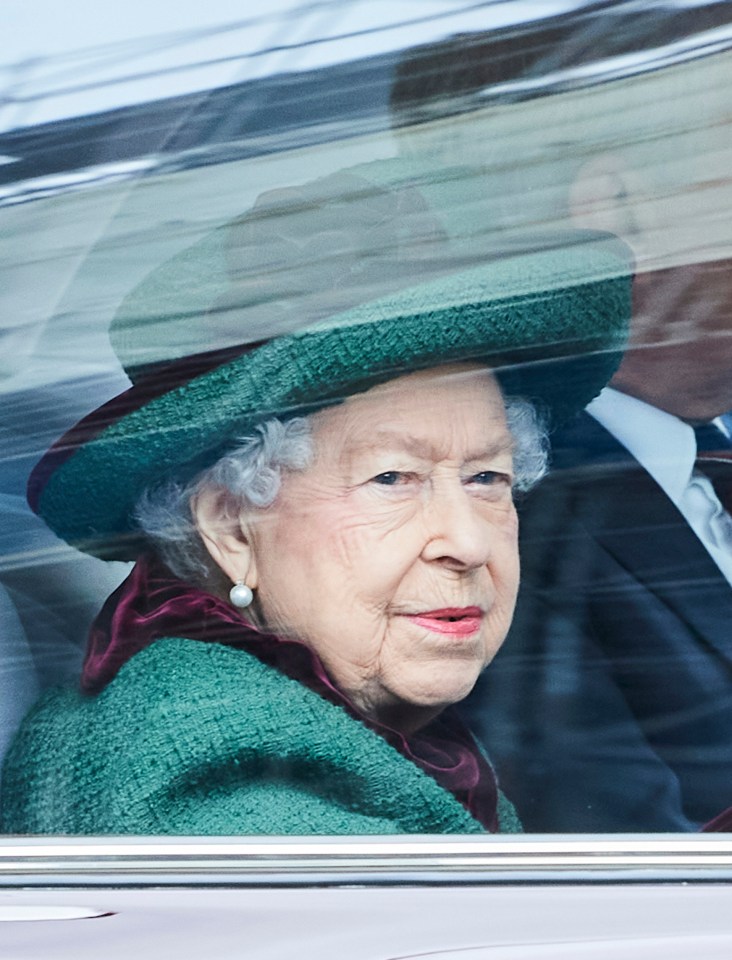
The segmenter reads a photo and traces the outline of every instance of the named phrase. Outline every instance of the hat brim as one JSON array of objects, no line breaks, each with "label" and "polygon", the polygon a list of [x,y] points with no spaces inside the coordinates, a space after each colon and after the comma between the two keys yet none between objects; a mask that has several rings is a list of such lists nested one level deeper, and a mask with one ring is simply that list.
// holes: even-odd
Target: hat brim
[{"label": "hat brim", "polygon": [[630,316],[629,255],[620,243],[598,241],[565,249],[550,249],[502,259],[390,295],[349,311],[309,329],[261,344],[159,395],[151,396],[142,382],[127,393],[119,415],[112,404],[93,415],[40,463],[30,484],[35,489],[35,509],[59,536],[82,550],[110,559],[132,559],[139,553],[140,540],[134,524],[134,508],[144,490],[170,478],[187,479],[211,463],[238,438],[269,417],[303,414],[412,371],[458,362],[481,363],[495,370],[506,393],[523,395],[540,404],[556,422],[584,407],[611,377],[617,365]]}]

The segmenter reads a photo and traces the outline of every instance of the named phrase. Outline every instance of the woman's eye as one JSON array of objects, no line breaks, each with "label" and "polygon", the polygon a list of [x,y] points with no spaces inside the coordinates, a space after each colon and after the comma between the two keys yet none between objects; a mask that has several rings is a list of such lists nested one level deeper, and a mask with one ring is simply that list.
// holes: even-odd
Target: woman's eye
[{"label": "woman's eye", "polygon": [[377,484],[387,486],[393,486],[404,480],[404,474],[397,471],[386,471],[374,477],[372,481]]},{"label": "woman's eye", "polygon": [[482,471],[470,477],[469,482],[487,486],[500,485],[502,484],[510,487],[512,483],[511,477],[505,473],[487,470],[488,471]]}]

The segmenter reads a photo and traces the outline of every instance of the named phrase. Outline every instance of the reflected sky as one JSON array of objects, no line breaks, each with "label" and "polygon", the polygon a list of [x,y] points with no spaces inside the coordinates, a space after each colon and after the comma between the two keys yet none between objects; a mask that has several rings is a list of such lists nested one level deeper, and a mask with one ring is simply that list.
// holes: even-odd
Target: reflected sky
[{"label": "reflected sky", "polygon": [[270,0],[255,16],[242,17],[242,5],[236,0],[211,0],[204,4],[181,4],[166,0],[154,4],[140,0],[110,6],[87,0],[75,0],[73,18],[60,16],[58,5],[51,0],[28,4],[20,0],[5,0],[5,41],[0,68],[0,132],[239,82],[281,72],[300,71],[395,50],[458,32],[495,28],[540,19],[592,4],[589,0],[483,0],[312,0]]}]

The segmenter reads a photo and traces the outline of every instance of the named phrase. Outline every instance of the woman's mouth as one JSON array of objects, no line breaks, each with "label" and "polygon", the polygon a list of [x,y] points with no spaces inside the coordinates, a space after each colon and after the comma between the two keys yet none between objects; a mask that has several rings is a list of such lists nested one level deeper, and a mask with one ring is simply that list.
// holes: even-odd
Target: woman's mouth
[{"label": "woman's mouth", "polygon": [[407,615],[407,619],[425,629],[438,633],[456,636],[468,636],[478,631],[482,625],[483,613],[481,608],[475,606],[458,608],[447,608]]}]

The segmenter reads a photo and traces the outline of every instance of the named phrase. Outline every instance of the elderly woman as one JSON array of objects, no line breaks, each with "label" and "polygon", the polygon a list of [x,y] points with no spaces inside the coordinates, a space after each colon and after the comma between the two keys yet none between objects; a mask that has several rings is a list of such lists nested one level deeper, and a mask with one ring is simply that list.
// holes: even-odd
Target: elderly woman
[{"label": "elderly woman", "polygon": [[[615,347],[628,314],[627,265],[616,248],[600,242],[510,257],[416,285],[248,348],[145,368],[132,389],[77,426],[41,463],[31,483],[36,509],[60,536],[88,550],[139,559],[130,577],[106,603],[92,633],[80,692],[52,692],[28,717],[6,765],[3,828],[18,833],[301,834],[516,831],[521,828],[480,749],[449,708],[466,696],[501,644],[511,621],[519,577],[514,493],[530,486],[544,471],[544,438],[531,404],[514,394],[525,391],[552,415],[580,407],[600,389],[612,371]],[[586,353],[581,365],[566,359]]]}]

